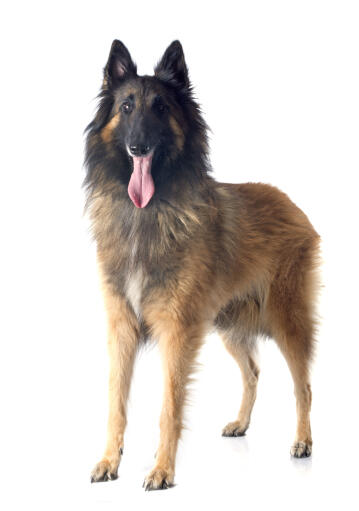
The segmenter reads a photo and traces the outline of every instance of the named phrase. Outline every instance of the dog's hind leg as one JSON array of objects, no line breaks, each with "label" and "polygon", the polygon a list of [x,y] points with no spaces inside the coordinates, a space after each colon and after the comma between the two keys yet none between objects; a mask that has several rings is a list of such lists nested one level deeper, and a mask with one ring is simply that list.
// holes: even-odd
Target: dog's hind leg
[{"label": "dog's hind leg", "polygon": [[315,319],[315,311],[314,307],[318,283],[315,268],[315,256],[312,252],[303,250],[296,257],[291,257],[287,267],[283,264],[282,271],[284,278],[280,274],[271,287],[268,303],[268,321],[274,338],[286,360],[293,379],[297,411],[297,428],[295,440],[290,451],[293,457],[307,457],[311,455],[312,449],[312,441],[310,421],[310,414],[312,395],[310,383],[310,366],[314,349]]},{"label": "dog's hind leg", "polygon": [[245,340],[238,338],[234,340],[232,335],[222,334],[222,339],[227,350],[234,358],[240,367],[243,381],[243,392],[241,406],[236,421],[228,423],[222,431],[222,435],[227,437],[240,436],[244,435],[249,425],[251,414],[256,397],[257,386],[259,370],[254,358],[254,350],[253,343],[249,339]]},{"label": "dog's hind leg", "polygon": [[257,336],[260,331],[259,325],[261,309],[259,300],[248,297],[245,300],[233,299],[219,314],[216,319],[215,324],[227,350],[234,358],[241,370],[243,385],[243,391],[242,400],[237,420],[228,424],[222,431],[222,436],[243,436],[249,425],[252,410],[256,397],[257,385],[259,373],[259,369],[255,360],[255,356],[257,340]]},{"label": "dog's hind leg", "polygon": [[307,457],[311,455],[312,449],[312,441],[310,421],[310,412],[312,395],[309,377],[310,351],[311,335],[303,333],[299,334],[278,332],[274,337],[289,367],[294,383],[294,393],[296,398],[297,420],[297,428],[295,440],[291,448],[291,454],[295,457]]},{"label": "dog's hind leg", "polygon": [[297,332],[291,328],[283,328],[274,333],[274,337],[289,367],[294,383],[294,393],[296,398],[297,420],[297,429],[294,443],[291,448],[291,454],[295,457],[307,457],[311,455],[312,449],[312,441],[310,421],[310,412],[312,396],[309,374],[312,346],[313,342],[311,328],[306,331],[301,325]]},{"label": "dog's hind leg", "polygon": [[112,293],[110,289],[105,286],[104,291],[105,302],[108,318],[108,346],[110,362],[109,389],[109,410],[107,443],[103,459],[94,467],[91,476],[91,482],[107,481],[117,478],[118,467],[123,453],[124,432],[126,425],[126,409],[135,358],[138,346],[139,333],[137,321],[133,313],[122,298]]}]

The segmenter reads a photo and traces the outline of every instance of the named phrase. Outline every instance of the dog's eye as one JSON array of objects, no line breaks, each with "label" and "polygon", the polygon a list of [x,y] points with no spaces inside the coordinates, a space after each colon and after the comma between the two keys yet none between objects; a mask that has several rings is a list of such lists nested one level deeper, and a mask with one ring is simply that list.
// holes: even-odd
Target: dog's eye
[{"label": "dog's eye", "polygon": [[154,109],[159,113],[162,114],[167,108],[166,106],[161,99],[162,98],[156,98],[153,105]]},{"label": "dog's eye", "polygon": [[124,113],[129,114],[131,113],[133,108],[131,103],[127,101],[121,105],[121,111]]}]

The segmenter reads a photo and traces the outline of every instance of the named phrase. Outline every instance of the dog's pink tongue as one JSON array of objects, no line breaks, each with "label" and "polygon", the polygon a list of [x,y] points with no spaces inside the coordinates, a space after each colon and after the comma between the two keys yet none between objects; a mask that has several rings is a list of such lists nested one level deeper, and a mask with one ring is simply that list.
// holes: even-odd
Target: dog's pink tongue
[{"label": "dog's pink tongue", "polygon": [[151,173],[152,154],[142,157],[133,156],[133,170],[128,187],[128,193],[132,201],[136,207],[141,208],[146,207],[153,195],[155,189],[153,179]]}]

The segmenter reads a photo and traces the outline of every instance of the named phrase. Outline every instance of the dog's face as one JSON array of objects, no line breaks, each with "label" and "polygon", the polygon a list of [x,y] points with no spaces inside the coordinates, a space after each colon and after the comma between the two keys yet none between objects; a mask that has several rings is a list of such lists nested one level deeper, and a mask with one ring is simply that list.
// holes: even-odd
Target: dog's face
[{"label": "dog's face", "polygon": [[103,144],[121,161],[122,179],[128,187],[128,194],[136,207],[143,208],[150,202],[156,187],[168,170],[184,152],[190,124],[186,107],[190,101],[190,85],[182,48],[178,40],[171,44],[156,67],[154,76],[138,76],[136,67],[127,49],[121,42],[116,40],[112,45],[108,61],[104,71],[104,78],[102,95],[103,99],[94,122]]}]

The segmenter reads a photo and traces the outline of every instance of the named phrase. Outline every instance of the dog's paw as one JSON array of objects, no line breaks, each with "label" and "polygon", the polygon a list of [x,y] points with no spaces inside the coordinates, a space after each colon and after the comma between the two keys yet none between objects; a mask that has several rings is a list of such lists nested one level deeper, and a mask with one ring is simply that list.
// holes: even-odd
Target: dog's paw
[{"label": "dog's paw", "polygon": [[222,432],[222,436],[227,437],[237,437],[244,436],[248,426],[246,425],[244,426],[240,421],[237,421],[229,423],[223,428]]},{"label": "dog's paw", "polygon": [[93,470],[91,474],[91,483],[96,482],[100,482],[113,480],[117,479],[118,475],[118,463],[114,464],[114,463],[111,464],[106,458],[97,463]]},{"label": "dog's paw", "polygon": [[311,456],[312,451],[312,447],[310,443],[302,442],[298,441],[293,444],[291,448],[290,452],[292,456],[298,458],[302,458]]},{"label": "dog's paw", "polygon": [[169,472],[168,470],[162,469],[159,467],[155,467],[147,476],[144,481],[143,486],[147,492],[148,491],[166,489],[172,487],[173,485],[174,474]]}]

